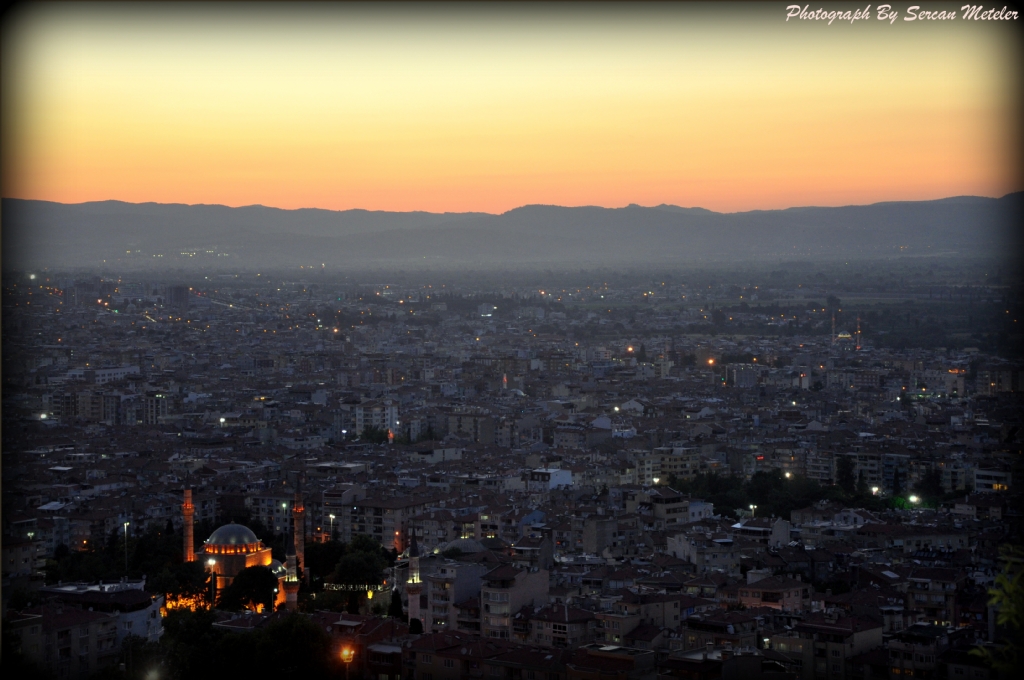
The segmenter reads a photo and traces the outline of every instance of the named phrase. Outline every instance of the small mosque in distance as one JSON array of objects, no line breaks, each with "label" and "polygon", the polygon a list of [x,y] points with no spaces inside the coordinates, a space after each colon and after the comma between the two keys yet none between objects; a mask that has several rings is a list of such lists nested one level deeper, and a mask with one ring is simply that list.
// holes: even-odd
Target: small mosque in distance
[{"label": "small mosque in distance", "polygon": [[237,575],[247,568],[257,566],[269,567],[278,580],[274,605],[294,611],[297,607],[297,598],[301,577],[308,582],[309,572],[304,559],[304,508],[300,486],[295,493],[292,510],[293,525],[292,530],[293,540],[288,547],[285,565],[272,558],[271,550],[246,526],[232,522],[216,529],[204,543],[199,553],[194,550],[194,508],[191,488],[185,488],[182,508],[183,516],[183,553],[185,562],[200,561],[213,577],[215,593],[219,593],[231,584]]}]

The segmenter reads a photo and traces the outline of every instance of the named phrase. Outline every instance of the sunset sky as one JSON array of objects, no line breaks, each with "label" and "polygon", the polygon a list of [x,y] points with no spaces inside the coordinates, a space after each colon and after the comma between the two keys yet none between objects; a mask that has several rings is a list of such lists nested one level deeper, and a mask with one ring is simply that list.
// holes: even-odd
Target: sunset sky
[{"label": "sunset sky", "polygon": [[[957,195],[999,196],[1022,189],[1018,172],[1020,45],[1011,22],[878,22],[837,23],[786,21],[786,2],[753,6],[455,6],[411,7],[207,5],[26,6],[5,18],[3,39],[2,196],[74,203],[107,199],[303,208],[501,212],[525,204],[625,206],[668,203],[724,211],[929,199]],[[837,9],[861,9],[863,2],[828,6]]]}]

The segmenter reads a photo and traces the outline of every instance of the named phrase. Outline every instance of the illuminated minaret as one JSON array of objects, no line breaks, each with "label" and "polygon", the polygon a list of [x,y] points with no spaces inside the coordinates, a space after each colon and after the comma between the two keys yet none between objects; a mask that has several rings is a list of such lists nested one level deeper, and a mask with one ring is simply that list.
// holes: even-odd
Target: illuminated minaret
[{"label": "illuminated minaret", "polygon": [[183,553],[185,562],[191,562],[195,561],[193,536],[194,513],[195,509],[192,500],[192,490],[186,485],[184,491],[184,495],[182,508],[183,514]]},{"label": "illuminated minaret", "polygon": [[423,620],[420,607],[420,597],[423,586],[421,580],[419,566],[419,551],[415,531],[413,529],[409,551],[408,576],[408,580],[406,584],[406,591],[408,598],[408,615],[410,621],[415,618]]},{"label": "illuminated minaret", "polygon": [[298,575],[298,571],[296,551],[294,545],[298,543],[297,538],[290,547],[286,551],[286,558],[285,565],[287,572],[282,584],[285,596],[283,605],[287,611],[297,611],[297,597],[300,586],[300,580]]},{"label": "illuminated minaret", "polygon": [[293,525],[294,547],[297,563],[298,574],[305,577],[308,583],[309,570],[306,566],[304,555],[304,505],[300,481],[296,488],[293,504]]},{"label": "illuminated minaret", "polygon": [[857,320],[856,341],[856,345],[855,349],[859,351],[861,348],[861,327],[860,318],[858,315]]}]

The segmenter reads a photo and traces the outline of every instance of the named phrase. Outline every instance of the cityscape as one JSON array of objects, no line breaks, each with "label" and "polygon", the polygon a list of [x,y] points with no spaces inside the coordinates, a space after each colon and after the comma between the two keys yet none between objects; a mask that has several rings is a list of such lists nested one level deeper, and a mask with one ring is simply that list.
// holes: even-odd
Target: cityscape
[{"label": "cityscape", "polygon": [[[398,680],[1011,680],[1024,668],[1024,289],[1020,265],[1021,185],[1005,141],[1019,131],[1019,108],[991,67],[1020,46],[1005,26],[788,23],[786,4],[591,6],[297,6],[264,5],[38,6],[4,18],[2,352],[2,661],[5,677],[141,680],[227,677]],[[787,79],[776,72],[797,53],[846,78],[844,88]],[[851,140],[836,142],[831,128],[778,126],[790,116],[848,121]],[[930,59],[950,67],[941,81],[906,79]],[[967,134],[964,119],[998,121]],[[880,141],[871,120],[893,123]],[[868,79],[877,61],[894,72]]]}]

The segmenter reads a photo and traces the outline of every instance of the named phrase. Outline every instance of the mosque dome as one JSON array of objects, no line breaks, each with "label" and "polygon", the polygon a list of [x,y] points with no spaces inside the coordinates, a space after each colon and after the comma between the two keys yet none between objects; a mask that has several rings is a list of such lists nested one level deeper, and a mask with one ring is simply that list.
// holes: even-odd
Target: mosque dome
[{"label": "mosque dome", "polygon": [[255,543],[259,541],[255,533],[246,526],[235,523],[230,523],[215,530],[206,543],[216,545],[235,545]]},{"label": "mosque dome", "polygon": [[480,543],[483,549],[501,552],[505,551],[509,546],[509,544],[498,537],[481,538]]},{"label": "mosque dome", "polygon": [[215,530],[205,542],[204,550],[208,553],[240,553],[256,552],[263,547],[260,540],[248,527],[234,523],[230,523]]},{"label": "mosque dome", "polygon": [[268,566],[276,578],[281,578],[287,576],[287,569],[279,560],[273,559]]},{"label": "mosque dome", "polygon": [[474,554],[482,551],[486,549],[476,540],[468,538],[460,538],[442,545],[438,547],[438,552],[444,552],[453,549],[458,549],[463,554]]}]

